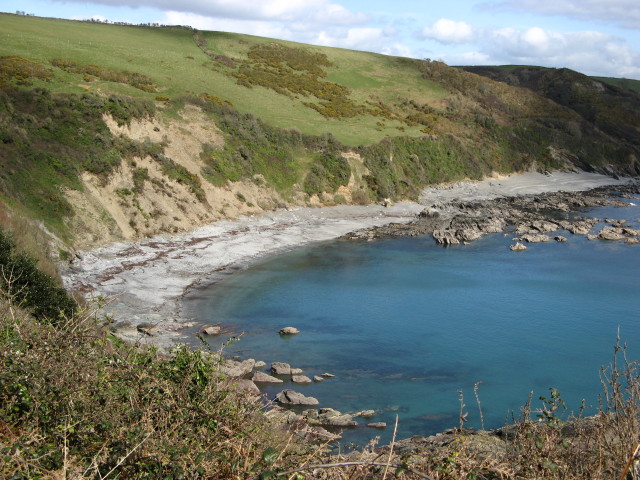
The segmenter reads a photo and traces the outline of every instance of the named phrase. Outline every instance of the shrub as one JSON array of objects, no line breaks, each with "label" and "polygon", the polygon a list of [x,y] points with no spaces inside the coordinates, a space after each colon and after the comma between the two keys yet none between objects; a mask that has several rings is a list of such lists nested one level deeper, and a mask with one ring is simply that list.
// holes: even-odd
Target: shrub
[{"label": "shrub", "polygon": [[53,278],[39,270],[34,259],[22,253],[17,253],[14,241],[7,233],[0,229],[0,290],[17,305],[21,305],[31,311],[35,318],[57,325],[64,318],[68,318],[72,316],[77,307],[77,303],[69,296],[64,288],[57,286]]},{"label": "shrub", "polygon": [[8,84],[13,80],[18,84],[27,86],[31,85],[30,79],[33,78],[49,82],[53,79],[53,74],[51,70],[37,63],[16,55],[9,56],[0,56],[0,86]]}]

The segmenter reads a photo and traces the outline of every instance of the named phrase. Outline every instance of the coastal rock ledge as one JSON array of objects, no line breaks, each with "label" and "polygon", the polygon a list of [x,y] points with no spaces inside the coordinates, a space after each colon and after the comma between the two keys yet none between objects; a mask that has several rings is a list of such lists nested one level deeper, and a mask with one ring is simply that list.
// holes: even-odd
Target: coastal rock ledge
[{"label": "coastal rock ledge", "polygon": [[284,405],[307,405],[311,406],[315,405],[319,405],[319,401],[313,397],[308,397],[298,392],[291,390],[284,390],[275,396],[275,401]]}]

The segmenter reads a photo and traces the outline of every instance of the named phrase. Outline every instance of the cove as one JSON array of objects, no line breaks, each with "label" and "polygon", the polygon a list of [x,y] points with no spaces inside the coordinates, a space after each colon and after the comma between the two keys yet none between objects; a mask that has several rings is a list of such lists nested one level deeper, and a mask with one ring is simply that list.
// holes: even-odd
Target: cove
[{"label": "cove", "polygon": [[[287,384],[264,389],[269,398],[287,387],[318,398],[321,406],[351,413],[370,408],[380,413],[371,421],[384,421],[390,426],[383,432],[361,429],[346,431],[343,440],[364,443],[379,433],[384,441],[390,439],[396,414],[399,418],[398,436],[427,435],[458,426],[459,392],[463,393],[470,426],[481,428],[481,420],[473,389],[477,383],[485,429],[508,424],[533,391],[533,409],[541,405],[537,397],[548,394],[549,388],[557,388],[571,411],[577,413],[584,398],[586,405],[596,407],[602,389],[598,375],[600,367],[611,363],[618,329],[633,361],[638,354],[640,291],[640,247],[568,235],[568,243],[534,244],[525,252],[511,253],[512,233],[490,235],[468,245],[445,248],[436,245],[430,236],[360,243],[340,240],[313,245],[265,259],[207,288],[186,305],[191,314],[204,323],[222,322],[238,334],[244,332],[240,340],[224,347],[227,354],[271,362],[282,361],[303,369],[308,377],[330,371],[337,377],[306,386]],[[627,219],[631,228],[639,228],[640,208],[593,208],[587,215]],[[292,324],[303,332],[288,338],[278,337],[278,329]],[[214,340],[211,347],[218,348],[221,340]]]}]

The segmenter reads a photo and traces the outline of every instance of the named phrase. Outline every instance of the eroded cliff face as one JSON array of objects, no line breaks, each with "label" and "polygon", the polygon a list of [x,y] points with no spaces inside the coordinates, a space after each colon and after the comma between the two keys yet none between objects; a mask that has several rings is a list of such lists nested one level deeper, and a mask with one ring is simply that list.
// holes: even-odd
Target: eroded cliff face
[{"label": "eroded cliff face", "polygon": [[196,106],[186,105],[179,113],[179,119],[157,114],[154,119],[132,120],[128,126],[120,126],[109,116],[104,119],[114,136],[121,136],[134,141],[164,145],[163,155],[198,179],[202,191],[198,194],[186,183],[167,174],[160,163],[150,155],[125,159],[107,178],[84,172],[82,176],[84,191],[69,190],[64,193],[76,212],[69,221],[71,230],[75,233],[75,245],[80,248],[89,248],[115,241],[133,240],[158,234],[189,231],[199,226],[219,220],[260,213],[278,208],[300,205],[321,206],[362,201],[352,194],[364,184],[363,176],[368,173],[359,156],[353,152],[345,154],[353,170],[349,185],[340,187],[336,193],[307,196],[299,187],[285,198],[266,182],[262,175],[236,182],[228,181],[224,186],[214,186],[201,174],[204,162],[199,158],[204,145],[222,147],[224,140],[214,121]]}]

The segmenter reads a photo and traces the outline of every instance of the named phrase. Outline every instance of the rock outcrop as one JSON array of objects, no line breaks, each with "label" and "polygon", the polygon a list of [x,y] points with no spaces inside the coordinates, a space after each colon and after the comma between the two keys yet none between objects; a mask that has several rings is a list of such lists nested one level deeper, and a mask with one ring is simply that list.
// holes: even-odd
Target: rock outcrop
[{"label": "rock outcrop", "polygon": [[276,395],[275,400],[277,402],[284,405],[307,405],[311,406],[320,404],[316,398],[312,397],[308,397],[298,392],[291,390],[284,390]]},{"label": "rock outcrop", "polygon": [[290,326],[283,328],[279,330],[279,334],[282,335],[295,335],[301,333],[299,332],[301,331],[294,327]]}]

